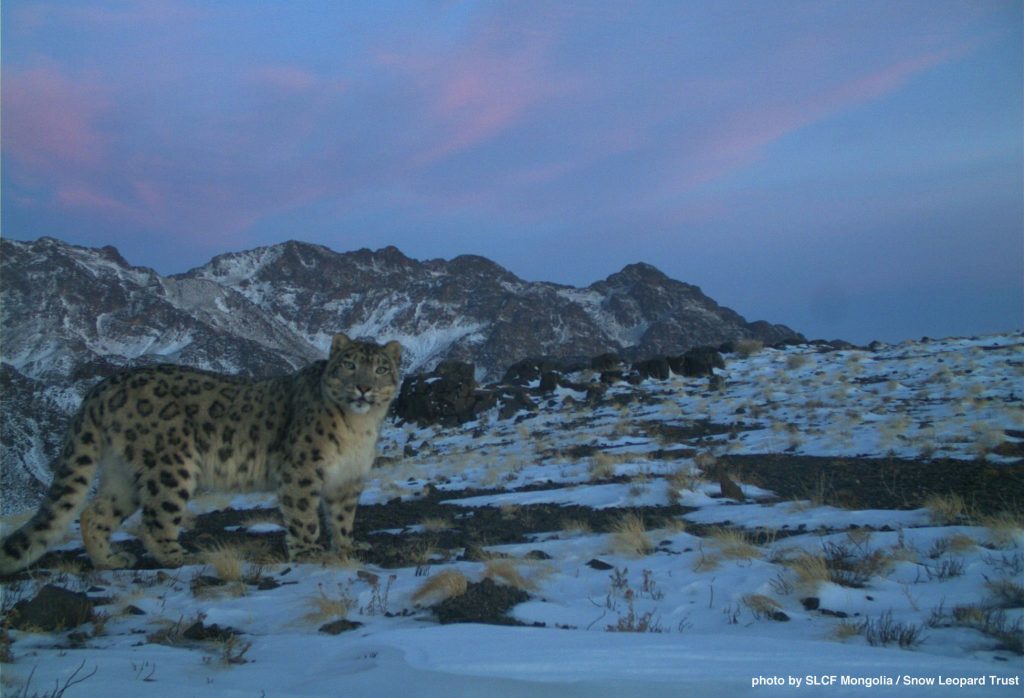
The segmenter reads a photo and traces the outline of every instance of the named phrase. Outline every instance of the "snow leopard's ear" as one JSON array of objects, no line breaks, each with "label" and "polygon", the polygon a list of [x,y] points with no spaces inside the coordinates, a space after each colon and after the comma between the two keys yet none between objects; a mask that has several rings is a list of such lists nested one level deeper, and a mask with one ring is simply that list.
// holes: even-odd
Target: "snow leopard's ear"
[{"label": "snow leopard's ear", "polygon": [[332,357],[351,343],[351,340],[343,333],[338,333],[333,338],[330,352],[330,356]]},{"label": "snow leopard's ear", "polygon": [[384,345],[384,351],[394,363],[396,369],[400,367],[401,361],[402,348],[399,342],[393,340]]}]

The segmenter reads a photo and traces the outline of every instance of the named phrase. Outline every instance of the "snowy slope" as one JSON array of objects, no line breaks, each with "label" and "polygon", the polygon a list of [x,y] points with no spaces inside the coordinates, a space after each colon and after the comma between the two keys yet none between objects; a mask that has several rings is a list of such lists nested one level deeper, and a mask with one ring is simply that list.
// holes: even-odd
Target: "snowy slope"
[{"label": "snowy slope", "polygon": [[[204,695],[649,696],[862,695],[867,687],[894,695],[1020,695],[1024,661],[1019,648],[1024,614],[1024,505],[1020,493],[1024,336],[1018,334],[904,344],[867,351],[819,352],[805,346],[728,357],[722,391],[709,391],[706,379],[682,378],[612,387],[597,406],[582,406],[577,392],[561,389],[513,421],[495,415],[452,429],[387,425],[380,464],[361,499],[365,518],[373,507],[425,501],[435,490],[448,521],[383,522],[397,544],[449,526],[471,532],[475,521],[552,521],[515,542],[485,543],[483,557],[437,544],[414,565],[243,563],[251,583],[196,584],[205,577],[228,576],[211,563],[170,570],[83,572],[73,566],[6,583],[4,609],[48,581],[105,598],[103,623],[83,625],[74,633],[10,631],[12,663],[2,665],[6,696],[48,691],[82,667],[67,695]],[[925,495],[950,493],[897,491],[906,503],[896,508],[845,507],[828,482],[803,496],[785,496],[730,469],[745,495],[744,503],[721,496],[716,464],[780,458],[796,464],[814,456],[850,460],[866,470],[893,461],[939,469],[959,463],[1005,485],[1001,504],[979,498],[975,507],[944,514]],[[439,625],[429,599],[416,599],[427,580],[453,570],[474,582],[486,578],[523,588],[529,596],[509,611],[520,627],[473,624]],[[197,621],[241,632],[234,643],[180,639],[172,630]],[[363,625],[334,637],[318,632],[319,626],[342,615]],[[638,512],[648,529],[614,527]],[[265,505],[273,498],[233,499],[235,507]],[[370,545],[384,545],[388,532],[366,531]],[[255,522],[251,534],[267,535],[280,527]],[[884,500],[892,492],[860,492],[863,501]],[[274,580],[280,587],[258,589],[256,579]],[[829,577],[814,576],[815,562],[826,565]]]}]

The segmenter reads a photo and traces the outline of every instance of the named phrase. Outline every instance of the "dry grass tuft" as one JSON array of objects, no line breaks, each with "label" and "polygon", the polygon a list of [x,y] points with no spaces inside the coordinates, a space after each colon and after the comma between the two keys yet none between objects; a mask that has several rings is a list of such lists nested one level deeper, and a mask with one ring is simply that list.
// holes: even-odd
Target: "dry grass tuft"
[{"label": "dry grass tuft", "polygon": [[218,578],[226,582],[236,582],[241,580],[244,573],[245,560],[241,547],[222,543],[215,543],[209,547],[199,550],[200,561],[211,567]]},{"label": "dry grass tuft", "polygon": [[420,523],[424,531],[434,533],[444,531],[452,528],[452,524],[450,520],[444,517],[428,517]]},{"label": "dry grass tuft", "polygon": [[793,354],[786,357],[786,368],[790,370],[796,370],[805,366],[810,362],[810,358],[805,354]]},{"label": "dry grass tuft", "polygon": [[1024,523],[1021,516],[1007,511],[1003,511],[996,514],[981,517],[979,523],[986,528],[989,541],[993,545],[1000,548],[1015,547],[1024,537]]},{"label": "dry grass tuft", "polygon": [[735,342],[735,349],[738,356],[742,358],[747,358],[761,352],[763,348],[763,343],[761,340],[753,339],[741,339]]},{"label": "dry grass tuft", "polygon": [[861,635],[864,629],[861,623],[848,620],[842,620],[833,627],[832,636],[836,639],[842,641]]},{"label": "dry grass tuft", "polygon": [[430,577],[413,593],[412,598],[413,603],[423,606],[431,606],[447,599],[459,596],[466,592],[469,581],[465,575],[457,570],[449,569],[440,572]]},{"label": "dry grass tuft", "polygon": [[719,553],[726,559],[737,559],[748,560],[760,557],[762,552],[758,547],[754,545],[749,535],[741,529],[719,527],[712,530],[708,536],[718,549]]},{"label": "dry grass tuft", "polygon": [[967,516],[967,506],[962,496],[954,492],[947,495],[932,495],[925,500],[924,507],[928,509],[932,522],[939,525],[949,525],[962,523]]},{"label": "dry grass tuft", "polygon": [[612,551],[619,554],[634,556],[642,556],[650,553],[654,548],[647,531],[645,523],[642,517],[634,513],[627,513],[612,526]]},{"label": "dry grass tuft", "polygon": [[529,579],[522,574],[517,566],[516,560],[506,559],[493,559],[486,562],[483,577],[498,583],[517,588],[528,592],[537,590],[537,584],[533,579]]},{"label": "dry grass tuft", "polygon": [[594,532],[589,522],[583,519],[566,519],[561,522],[560,528],[563,532],[570,535],[587,535]]},{"label": "dry grass tuft", "polygon": [[831,575],[827,561],[824,556],[802,551],[795,556],[785,561],[786,565],[793,571],[797,578],[797,584],[800,588],[810,591],[815,591],[820,584],[831,580]]}]

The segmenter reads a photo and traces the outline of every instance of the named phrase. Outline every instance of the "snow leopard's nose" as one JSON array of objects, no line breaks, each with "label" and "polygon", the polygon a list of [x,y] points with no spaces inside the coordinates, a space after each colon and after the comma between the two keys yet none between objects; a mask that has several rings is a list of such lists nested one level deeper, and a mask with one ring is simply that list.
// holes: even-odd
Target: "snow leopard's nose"
[{"label": "snow leopard's nose", "polygon": [[371,387],[367,386],[359,385],[355,385],[356,389],[360,396],[365,396],[371,391]]}]

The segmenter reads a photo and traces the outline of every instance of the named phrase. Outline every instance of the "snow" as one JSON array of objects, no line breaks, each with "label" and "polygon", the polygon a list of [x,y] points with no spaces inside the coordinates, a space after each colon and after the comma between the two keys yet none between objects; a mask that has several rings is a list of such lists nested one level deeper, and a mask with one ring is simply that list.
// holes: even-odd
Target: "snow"
[{"label": "snow", "polygon": [[[935,523],[928,509],[852,510],[806,500],[788,501],[740,479],[747,502],[722,499],[716,480],[702,480],[694,457],[658,460],[658,451],[678,449],[698,454],[777,454],[970,459],[983,455],[995,470],[1014,460],[992,452],[994,435],[1012,444],[1024,424],[1021,396],[1022,334],[901,344],[872,352],[819,353],[805,346],[729,358],[722,392],[708,393],[706,379],[675,378],[642,384],[643,400],[583,409],[563,390],[541,400],[541,411],[518,422],[491,415],[452,429],[388,424],[380,448],[393,462],[373,470],[362,504],[414,498],[428,483],[471,516],[482,507],[523,508],[538,504],[575,505],[611,512],[679,502],[686,512],[647,533],[648,552],[629,550],[611,532],[569,528],[533,534],[526,542],[488,546],[486,550],[516,566],[531,596],[509,612],[526,626],[442,625],[412,598],[425,580],[412,566],[386,570],[370,565],[268,564],[260,572],[282,586],[236,594],[227,586],[194,594],[189,583],[211,567],[58,575],[62,585],[112,599],[102,631],[83,625],[84,647],[70,649],[69,634],[11,631],[13,663],[2,665],[4,695],[43,693],[63,684],[77,667],[91,676],[67,689],[67,696],[320,696],[324,695],[507,696],[654,696],[863,695],[867,687],[892,695],[1020,695],[1024,659],[970,625],[954,622],[954,609],[992,602],[998,584],[1024,585],[1024,536],[1019,525],[1001,533],[981,522]],[[878,564],[859,568],[857,584],[800,578],[792,561],[826,553]],[[161,644],[149,639],[177,623],[200,619],[242,632],[234,649],[211,641]],[[311,616],[316,598],[349,599],[347,617],[364,625],[335,637],[317,631],[329,618]],[[856,625],[886,619],[920,631],[913,646],[871,645]],[[696,420],[742,426],[735,434],[681,438],[656,426],[685,426]],[[455,568],[474,582],[486,575],[487,563],[455,559],[431,561],[429,574]],[[4,607],[31,594],[47,579],[4,584]],[[266,505],[272,498],[239,495],[230,501],[234,507]],[[367,572],[389,581],[384,601],[367,580]],[[1003,608],[1008,627],[1024,618],[1024,608]],[[250,533],[280,530],[275,523],[248,524]],[[574,457],[571,450],[582,445],[606,456]],[[761,603],[785,614],[787,621],[772,620]],[[740,536],[737,544],[706,526]],[[693,474],[690,482],[667,477],[677,472]],[[638,389],[616,385],[610,397]],[[396,536],[423,527],[394,528]],[[598,465],[608,471],[592,483]],[[132,604],[145,615],[123,613]],[[409,443],[419,452],[402,458]],[[223,662],[234,651],[241,663]]]}]

